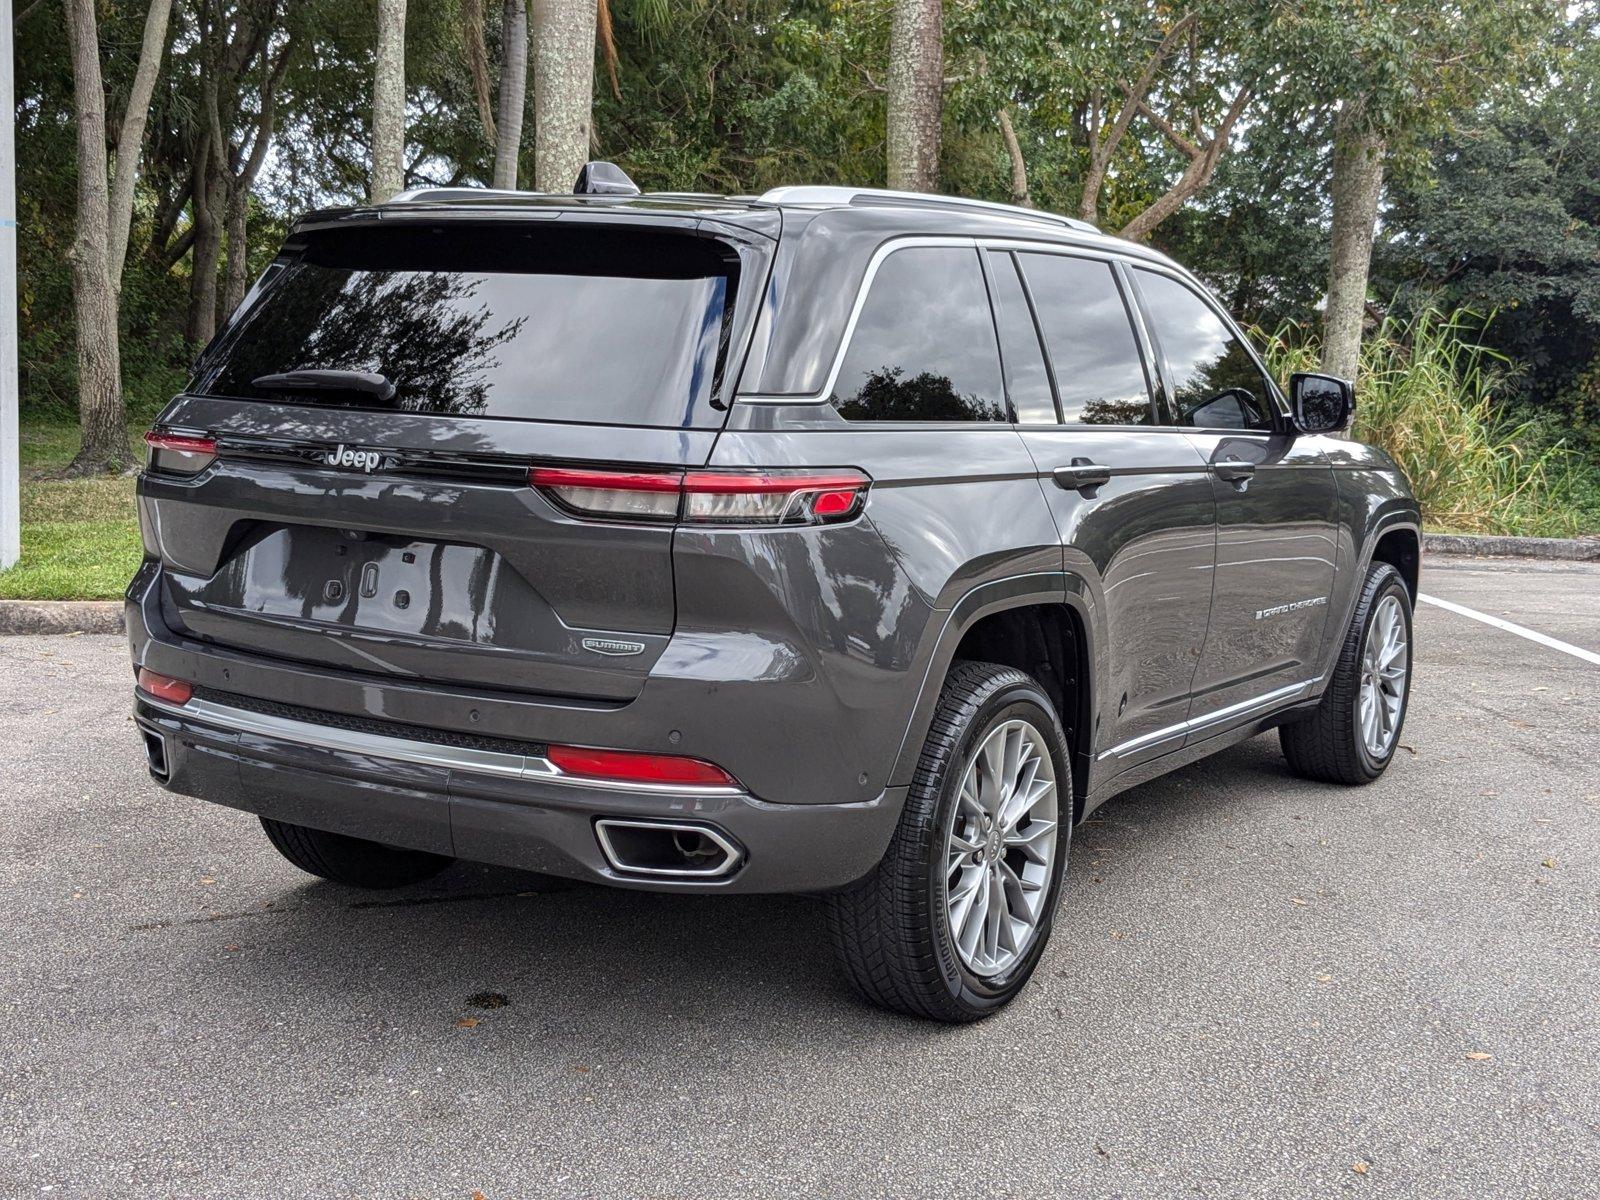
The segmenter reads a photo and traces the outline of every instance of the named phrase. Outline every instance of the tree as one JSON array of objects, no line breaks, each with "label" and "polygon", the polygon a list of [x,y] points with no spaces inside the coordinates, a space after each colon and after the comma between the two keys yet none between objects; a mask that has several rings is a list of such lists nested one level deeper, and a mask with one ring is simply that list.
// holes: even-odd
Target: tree
[{"label": "tree", "polygon": [[593,128],[593,77],[597,15],[596,0],[533,0],[535,38],[534,71],[535,145],[535,189],[544,192],[569,192],[583,164],[588,160]]},{"label": "tree", "polygon": [[494,142],[495,150],[492,187],[514,190],[518,185],[518,171],[526,102],[528,38],[529,34],[527,0],[503,0],[502,59]]},{"label": "tree", "polygon": [[191,225],[175,246],[180,256],[186,244],[190,253],[190,297],[185,334],[192,344],[205,344],[242,297],[248,278],[248,205],[252,188],[266,160],[275,131],[277,94],[296,50],[296,29],[281,26],[279,0],[198,0],[194,40],[175,86],[195,88],[199,105],[178,105],[182,129],[175,152],[182,155],[189,175],[186,186]]},{"label": "tree", "polygon": [[1330,193],[1333,209],[1322,365],[1330,373],[1353,378],[1358,368],[1374,234],[1386,168],[1397,162],[1413,169],[1425,138],[1449,126],[1454,113],[1465,111],[1495,88],[1528,75],[1536,59],[1553,45],[1568,16],[1565,0],[1395,0],[1380,6],[1361,0],[1318,0],[1278,19],[1277,28],[1297,86],[1315,95],[1340,99],[1334,130]]},{"label": "tree", "polygon": [[[962,14],[954,30],[958,44],[975,62],[962,98],[964,109],[997,113],[1014,195],[1046,191],[1045,175],[1053,175],[1047,191],[1083,219],[1115,229],[1130,240],[1144,240],[1210,184],[1262,82],[1270,79],[1269,43],[1261,35],[1268,3],[1197,0],[1179,8],[1156,0],[1121,0],[1112,4],[1067,0],[1044,6],[997,5]],[[1034,158],[1036,188],[1026,188],[1029,158]]]},{"label": "tree", "polygon": [[72,60],[77,141],[78,192],[76,233],[71,252],[76,330],[81,447],[68,470],[82,474],[124,469],[130,465],[121,377],[118,304],[131,219],[135,178],[143,147],[143,133],[166,39],[171,0],[154,0],[147,14],[138,65],[121,126],[117,133],[114,184],[108,188],[106,98],[100,60],[100,39],[94,0],[68,0],[66,7],[68,42]]},{"label": "tree", "polygon": [[382,203],[404,189],[405,69],[406,0],[378,0],[377,42],[372,101],[372,167],[370,198],[373,204]]},{"label": "tree", "polygon": [[944,89],[943,0],[895,0],[891,27],[887,79],[887,134],[888,186],[893,189],[926,192],[937,191],[939,179],[939,158]]}]

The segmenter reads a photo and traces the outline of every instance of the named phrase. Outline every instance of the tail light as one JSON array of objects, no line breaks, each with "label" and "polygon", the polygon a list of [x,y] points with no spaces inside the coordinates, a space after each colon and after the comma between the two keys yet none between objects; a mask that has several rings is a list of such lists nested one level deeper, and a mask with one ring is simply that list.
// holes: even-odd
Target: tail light
[{"label": "tail light", "polygon": [[530,473],[530,482],[564,508],[579,515],[597,518],[739,526],[818,525],[848,520],[859,513],[872,480],[864,473],[851,469],[819,471],[713,471],[638,472],[580,468],[536,467]]},{"label": "tail light", "polygon": [[737,787],[737,781],[723,769],[711,763],[692,758],[635,752],[552,745],[547,748],[546,755],[550,762],[567,775],[626,783],[671,784],[699,786]]},{"label": "tail light", "polygon": [[166,676],[141,667],[137,674],[137,687],[153,697],[178,705],[186,704],[192,697],[194,687],[189,682]]},{"label": "tail light", "polygon": [[216,459],[217,446],[216,439],[202,435],[179,433],[162,430],[151,430],[145,434],[144,439],[147,449],[147,465],[149,469],[172,474],[195,475]]}]

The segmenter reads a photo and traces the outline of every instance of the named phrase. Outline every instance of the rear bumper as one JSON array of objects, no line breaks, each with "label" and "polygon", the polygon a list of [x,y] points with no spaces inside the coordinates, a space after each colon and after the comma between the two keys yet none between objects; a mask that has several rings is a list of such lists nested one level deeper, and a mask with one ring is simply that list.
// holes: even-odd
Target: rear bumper
[{"label": "rear bumper", "polygon": [[[152,774],[172,791],[304,826],[467,859],[619,886],[661,891],[779,892],[824,891],[848,885],[871,871],[887,847],[904,800],[904,788],[890,788],[868,803],[785,805],[766,803],[736,789],[623,790],[555,778],[536,759],[269,718],[216,704],[175,707],[136,693],[135,720],[153,748]],[[718,877],[681,879],[642,875],[615,868],[602,850],[595,823],[606,818],[685,825],[712,831],[739,849],[738,865]]]}]

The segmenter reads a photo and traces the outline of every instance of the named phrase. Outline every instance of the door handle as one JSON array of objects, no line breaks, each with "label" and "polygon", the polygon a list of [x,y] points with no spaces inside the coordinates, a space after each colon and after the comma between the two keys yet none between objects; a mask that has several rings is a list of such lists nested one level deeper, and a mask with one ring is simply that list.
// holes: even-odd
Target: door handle
[{"label": "door handle", "polygon": [[1096,488],[1110,481],[1111,471],[1109,467],[1099,465],[1086,458],[1073,458],[1071,465],[1054,468],[1052,475],[1057,486],[1065,490],[1076,490],[1088,497],[1093,497]]},{"label": "door handle", "polygon": [[1228,458],[1212,464],[1212,470],[1219,479],[1245,486],[1256,472],[1256,465],[1236,458]]}]

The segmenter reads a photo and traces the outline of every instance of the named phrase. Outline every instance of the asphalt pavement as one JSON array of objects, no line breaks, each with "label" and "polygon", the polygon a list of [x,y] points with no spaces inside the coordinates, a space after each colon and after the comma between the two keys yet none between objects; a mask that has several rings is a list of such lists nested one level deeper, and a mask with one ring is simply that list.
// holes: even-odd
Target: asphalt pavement
[{"label": "asphalt pavement", "polygon": [[[970,1028],[945,1028],[874,1011],[853,999],[832,965],[817,904],[802,898],[684,898],[550,885],[513,872],[460,864],[425,886],[374,895],[311,880],[277,857],[251,816],[166,794],[147,779],[130,718],[126,645],[107,636],[0,638],[0,1156],[0,1197],[932,1196],[1593,1197],[1600,1172],[1600,666],[1427,604],[1417,613],[1418,664],[1404,747],[1384,780],[1363,790],[1312,785],[1290,777],[1269,735],[1119,797],[1078,830],[1056,935],[1029,990],[1000,1016]],[[1423,591],[1600,653],[1600,566],[1432,560]]]}]

